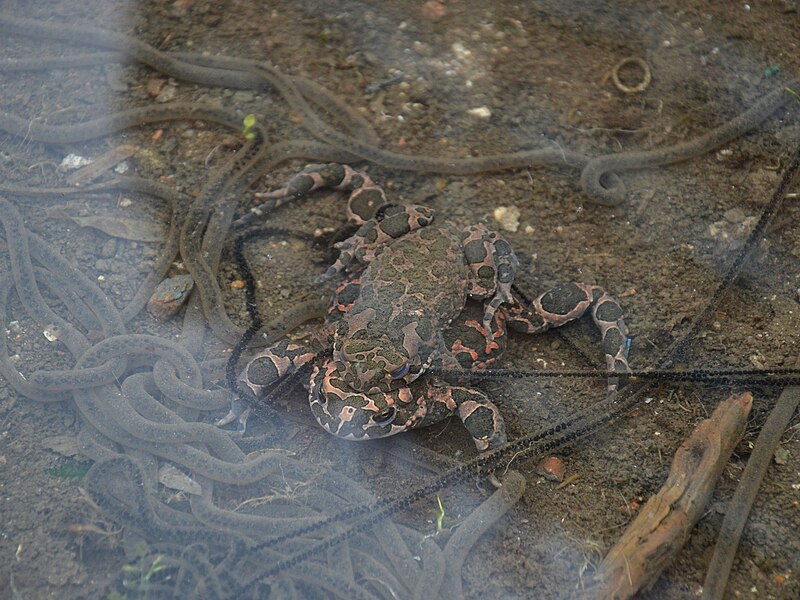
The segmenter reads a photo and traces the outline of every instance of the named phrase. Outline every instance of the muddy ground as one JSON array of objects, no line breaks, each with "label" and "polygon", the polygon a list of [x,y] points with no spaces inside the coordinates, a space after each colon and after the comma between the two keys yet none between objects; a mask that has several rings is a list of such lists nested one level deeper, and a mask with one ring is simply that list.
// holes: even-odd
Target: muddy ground
[{"label": "muddy ground", "polygon": [[[369,120],[384,147],[411,154],[474,156],[556,145],[592,155],[679,143],[717,127],[800,73],[799,20],[796,2],[615,2],[530,2],[449,0],[442,15],[413,1],[140,2],[5,2],[1,9],[28,18],[90,24],[126,32],[165,51],[204,51],[269,61],[286,73],[307,76],[343,98]],[[799,105],[778,110],[759,129],[711,153],[674,166],[622,174],[630,193],[622,206],[596,206],[582,194],[575,169],[537,168],[462,176],[411,173],[365,164],[395,202],[432,205],[442,217],[464,225],[482,221],[501,229],[494,217],[497,207],[519,210],[519,225],[504,232],[521,260],[520,285],[532,294],[569,279],[600,285],[621,298],[632,339],[631,366],[645,368],[702,310],[775,188],[800,134]],[[643,503],[664,482],[674,450],[731,389],[664,385],[620,421],[558,454],[577,481],[561,489],[535,472],[536,460],[515,464],[528,482],[524,497],[474,548],[464,566],[465,595],[470,598],[573,597],[590,580],[596,564]],[[126,557],[119,528],[91,508],[80,490],[86,463],[75,444],[56,443],[79,432],[81,417],[69,403],[37,404],[0,383],[0,598],[103,598],[118,587]],[[793,367],[800,342],[800,207],[790,197],[714,317],[681,361],[686,367]],[[124,108],[182,101],[216,103],[257,117],[275,139],[311,139],[278,95],[204,87],[167,78],[145,67],[113,65],[0,74],[0,109],[21,117],[66,125]],[[64,185],[63,158],[70,153],[92,158],[125,141],[144,150],[126,163],[132,170],[192,194],[202,187],[210,169],[242,142],[238,134],[195,121],[137,128],[82,144],[48,145],[0,134],[2,182],[33,186]],[[792,598],[800,597],[800,435],[796,416],[761,488],[734,563],[727,597]],[[167,218],[165,208],[112,194],[97,202],[75,196],[53,199],[7,196],[22,212],[27,227],[54,243],[122,308],[150,267],[159,245],[120,239],[45,214],[47,206],[68,206],[73,214],[111,213],[160,220]],[[645,598],[683,598],[699,594],[720,522],[757,434],[780,390],[753,385],[755,400],[749,426],[688,544]],[[385,452],[383,444],[355,446],[334,439],[309,421],[302,391],[279,403],[299,421],[289,443],[308,459],[342,471],[382,496],[400,493],[428,472]],[[602,382],[555,383],[529,380],[481,383],[505,415],[512,440],[603,397]],[[270,319],[305,296],[329,256],[298,241],[274,239],[252,250],[262,313]],[[519,368],[584,368],[581,350],[598,366],[601,355],[592,326],[582,322],[557,335],[513,336],[501,365]],[[71,357],[58,342],[48,342],[14,296],[3,327],[20,372],[71,366]],[[343,196],[322,194],[275,213],[270,223],[304,232],[344,225]],[[474,449],[458,421],[407,434],[407,440],[453,459],[474,456]],[[652,82],[642,93],[621,94],[607,74],[625,57],[641,57],[652,69]],[[485,482],[470,481],[440,494],[448,519],[458,522],[490,494]],[[23,58],[93,50],[71,44],[3,36],[2,57]],[[239,279],[227,248],[219,275],[228,315],[245,324],[244,291],[230,284]],[[173,338],[179,331],[179,319],[162,325],[143,311],[129,329]],[[433,497],[396,520],[434,533]],[[262,176],[258,189],[273,189],[303,165],[297,160]],[[249,193],[240,199],[240,214],[255,201]],[[634,85],[638,74],[633,68],[620,76]],[[220,351],[210,344],[206,358]]]}]

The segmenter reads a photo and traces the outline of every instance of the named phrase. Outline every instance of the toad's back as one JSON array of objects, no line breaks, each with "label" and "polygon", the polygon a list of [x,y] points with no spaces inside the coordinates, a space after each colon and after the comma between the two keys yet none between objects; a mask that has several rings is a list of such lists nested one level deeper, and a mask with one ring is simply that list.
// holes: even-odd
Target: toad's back
[{"label": "toad's back", "polygon": [[416,333],[424,347],[435,345],[436,336],[463,308],[467,294],[469,274],[463,255],[459,230],[452,224],[445,222],[440,225],[428,226],[403,237],[388,247],[371,263],[361,276],[361,295],[348,320],[351,326],[346,336],[350,339],[365,336],[376,339],[385,335],[396,344],[407,347],[406,336]]}]

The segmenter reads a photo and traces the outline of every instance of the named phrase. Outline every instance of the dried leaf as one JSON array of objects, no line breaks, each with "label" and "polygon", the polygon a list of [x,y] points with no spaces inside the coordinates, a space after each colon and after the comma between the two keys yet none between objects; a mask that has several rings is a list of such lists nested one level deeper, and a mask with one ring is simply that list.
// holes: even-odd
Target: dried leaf
[{"label": "dried leaf", "polygon": [[93,160],[87,165],[83,166],[75,171],[66,178],[67,183],[75,186],[79,186],[92,181],[121,162],[134,155],[138,149],[136,146],[124,144],[107,151],[102,155]]},{"label": "dried leaf", "polygon": [[62,207],[51,207],[44,210],[48,217],[72,220],[81,227],[90,227],[101,231],[110,236],[134,241],[149,242],[159,242],[164,240],[166,236],[166,228],[162,224],[149,220],[124,217],[116,217],[108,215],[101,215],[81,217],[71,215]]},{"label": "dried leaf", "polygon": [[77,438],[73,436],[63,435],[57,435],[46,438],[42,440],[42,445],[47,448],[63,456],[72,457],[79,455],[81,452],[81,445]]},{"label": "dried leaf", "polygon": [[188,475],[174,466],[168,464],[164,464],[159,468],[158,475],[158,479],[161,484],[170,489],[182,491],[191,495],[201,495],[202,491],[201,486]]}]

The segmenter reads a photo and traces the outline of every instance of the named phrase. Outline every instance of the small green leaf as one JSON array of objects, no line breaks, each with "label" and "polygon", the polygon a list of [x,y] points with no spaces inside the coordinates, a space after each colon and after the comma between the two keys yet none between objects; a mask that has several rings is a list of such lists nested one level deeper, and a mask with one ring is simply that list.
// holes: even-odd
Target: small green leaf
[{"label": "small green leaf", "polygon": [[780,72],[780,66],[776,65],[774,65],[767,67],[764,71],[764,77],[765,77],[769,78],[774,76]]},{"label": "small green leaf", "polygon": [[437,532],[441,532],[443,527],[443,522],[445,515],[445,511],[441,500],[438,493],[436,497],[438,505],[438,511],[436,511]]},{"label": "small green leaf", "polygon": [[242,133],[246,140],[250,141],[255,138],[255,134],[250,130],[255,126],[256,122],[256,116],[253,114],[249,114],[244,117],[243,122],[244,128],[243,126]]}]

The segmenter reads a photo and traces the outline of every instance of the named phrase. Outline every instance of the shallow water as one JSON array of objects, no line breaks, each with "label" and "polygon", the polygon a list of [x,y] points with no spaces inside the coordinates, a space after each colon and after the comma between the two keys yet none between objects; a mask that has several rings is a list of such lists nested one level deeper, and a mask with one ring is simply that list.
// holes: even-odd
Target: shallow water
[{"label": "shallow water", "polygon": [[[506,485],[497,492],[475,466],[452,471],[478,455],[458,418],[394,437],[355,444],[329,435],[314,422],[301,381],[289,382],[250,418],[245,435],[213,425],[229,410],[224,364],[249,322],[242,271],[232,251],[242,229],[230,224],[258,203],[253,192],[278,189],[308,161],[344,161],[367,170],[392,202],[427,205],[460,227],[482,222],[506,236],[521,261],[516,284],[531,297],[565,280],[599,285],[620,299],[631,336],[630,363],[634,370],[656,365],[676,340],[686,340],[669,366],[706,369],[794,367],[798,345],[800,235],[795,183],[733,283],[698,330],[694,326],[770,201],[800,140],[797,102],[788,92],[798,74],[798,16],[793,2],[768,4],[620,3],[611,9],[588,2],[316,2],[214,3],[192,2],[6,2],[0,96],[1,126],[2,297],[7,349],[0,392],[0,483],[2,491],[0,598],[315,597],[571,597],[588,595],[599,560],[666,478],[675,449],[733,388],[663,383],[647,387],[607,426],[555,450],[573,481],[562,488],[536,472],[549,438],[496,471]],[[318,313],[315,279],[334,260],[329,245],[346,224],[346,194],[326,191],[275,209],[247,230],[263,232],[243,246],[256,282],[256,309],[276,337],[295,326],[286,315]],[[800,457],[795,416],[765,479],[737,553],[726,597],[797,598]],[[601,379],[524,379],[473,382],[499,406],[512,442],[577,415],[603,420],[605,384]],[[781,388],[745,382],[756,398],[748,426],[705,512],[675,562],[643,597],[682,598],[701,590],[717,531],[755,440]],[[666,148],[700,139],[771,95],[781,98],[743,135],[673,165],[621,170],[605,184],[625,184],[617,206],[600,204],[580,174],[590,157]],[[529,369],[602,369],[602,351],[592,322],[583,321],[536,337],[513,333],[498,367]],[[143,306],[161,277],[189,270],[196,280],[190,304],[169,321],[157,321]],[[120,157],[84,176],[64,162],[69,154],[94,160],[121,146]],[[289,334],[300,343],[321,329],[317,320]],[[160,225],[161,242],[141,241],[143,223]],[[51,57],[91,54],[80,66],[48,63]],[[245,140],[243,118],[255,114],[254,140]],[[131,38],[185,62],[176,67]],[[104,232],[73,219],[103,216]],[[230,58],[260,61],[277,71],[263,70]],[[127,123],[103,117],[129,110]],[[126,38],[73,26],[125,33]]]}]

